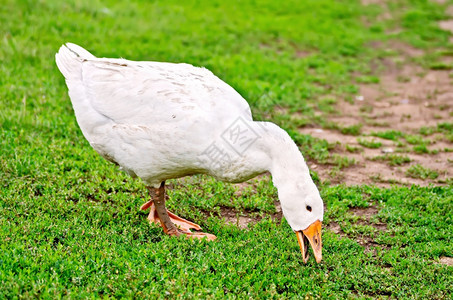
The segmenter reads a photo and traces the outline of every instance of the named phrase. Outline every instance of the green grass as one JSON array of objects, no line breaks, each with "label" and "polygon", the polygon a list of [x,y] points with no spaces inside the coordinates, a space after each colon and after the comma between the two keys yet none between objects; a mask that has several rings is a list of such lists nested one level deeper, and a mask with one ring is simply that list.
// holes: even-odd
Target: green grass
[{"label": "green grass", "polygon": [[346,144],[345,147],[346,150],[351,153],[357,153],[363,151],[361,147],[355,146],[350,145]]},{"label": "green grass", "polygon": [[380,137],[381,138],[395,141],[397,140],[404,135],[402,132],[394,130],[386,130],[388,131],[376,132],[371,133],[372,136]]},{"label": "green grass", "polygon": [[376,156],[371,159],[374,160],[385,161],[391,166],[396,166],[403,165],[403,164],[411,162],[411,159],[407,156],[403,155],[391,154],[384,154],[386,155]]},{"label": "green grass", "polygon": [[371,84],[375,84],[380,82],[380,79],[378,77],[374,76],[361,76],[356,78],[357,83]]},{"label": "green grass", "polygon": [[373,140],[369,140],[361,138],[358,138],[357,141],[361,146],[366,147],[372,149],[376,149],[381,147],[382,145],[382,143],[378,141]]},{"label": "green grass", "polygon": [[424,167],[419,164],[415,164],[410,167],[406,170],[406,174],[411,177],[415,178],[426,179],[426,178],[435,179],[439,177],[439,175],[438,171],[427,168]]},{"label": "green grass", "polygon": [[420,144],[422,145],[417,145],[413,147],[413,151],[418,154],[425,154],[430,153],[429,149],[427,148],[425,144]]},{"label": "green grass", "polygon": [[449,142],[453,142],[453,123],[443,122],[445,123],[438,123],[436,127],[421,127],[419,131],[421,135],[427,136],[431,135],[435,133],[439,133],[443,135],[444,139]]},{"label": "green grass", "polygon": [[[299,133],[298,127],[313,124],[328,124],[324,116],[315,116],[315,111],[334,112],[335,98],[354,99],[359,83],[375,83],[378,77],[374,70],[384,68],[382,60],[397,56],[385,46],[396,39],[426,51],[442,48],[447,52],[452,50],[448,43],[449,33],[439,29],[436,22],[445,18],[445,6],[429,1],[387,1],[391,18],[378,18],[385,10],[377,4],[362,6],[359,1],[262,1],[256,4],[240,1],[85,1],[6,1],[0,7],[0,284],[0,298],[186,298],[385,298],[447,298],[452,294],[453,268],[438,263],[440,256],[453,257],[452,225],[453,193],[451,187],[392,187],[387,189],[367,186],[351,187],[326,185],[312,171],[326,204],[325,225],[329,228],[335,223],[341,227],[341,235],[325,228],[323,236],[323,262],[303,264],[295,236],[284,219],[280,222],[271,220],[278,194],[267,176],[256,181],[239,193],[236,187],[201,175],[172,181],[168,204],[170,210],[200,224],[206,231],[217,235],[218,240],[212,243],[169,238],[157,226],[150,226],[139,208],[149,197],[142,183],[127,176],[94,152],[78,128],[64,82],[54,63],[54,54],[65,41],[78,43],[99,56],[189,63],[207,67],[237,90],[248,100],[257,119],[272,120],[287,130],[310,162],[334,164],[336,170],[354,163],[332,153],[336,145]],[[225,207],[241,214],[253,214],[264,218],[244,231],[224,223],[217,215]],[[421,129],[422,136],[439,133],[447,139],[452,136],[451,123],[440,123],[437,127]],[[350,209],[374,206],[378,212],[369,219],[354,216]],[[424,67],[434,66],[439,56],[426,56],[419,60]],[[402,138],[394,132],[386,132],[384,138]],[[348,134],[360,134],[360,127],[351,127]],[[379,223],[386,223],[386,230],[376,230]],[[383,47],[370,46],[377,40]],[[415,174],[432,174],[413,169]],[[297,112],[300,118],[291,118]]]},{"label": "green grass", "polygon": [[436,63],[432,63],[430,67],[431,69],[436,70],[451,70],[453,67],[453,65],[452,65],[448,63],[442,62],[438,62]]},{"label": "green grass", "polygon": [[354,125],[343,127],[341,127],[339,128],[341,133],[343,134],[356,136],[360,134],[361,132],[361,130],[362,124],[354,124]]},{"label": "green grass", "polygon": [[425,140],[419,135],[411,135],[407,134],[409,135],[405,135],[405,138],[408,143],[412,145],[424,144],[428,144],[429,142]]},{"label": "green grass", "polygon": [[[212,243],[170,238],[162,234],[160,229],[147,224],[144,213],[137,210],[142,201],[141,189],[131,198],[128,193],[101,194],[99,201],[84,199],[69,201],[64,196],[64,188],[55,188],[55,195],[30,196],[31,189],[24,189],[16,194],[23,199],[33,197],[34,201],[20,201],[14,195],[2,204],[3,216],[10,224],[2,223],[2,298],[13,295],[49,297],[60,295],[79,297],[110,295],[117,297],[142,297],[148,295],[168,297],[222,296],[226,293],[242,297],[248,295],[281,297],[308,293],[314,296],[344,297],[352,294],[405,296],[416,290],[419,295],[442,296],[451,292],[451,268],[436,264],[437,257],[450,254],[452,250],[451,235],[452,225],[447,216],[452,207],[453,196],[451,190],[444,188],[404,188],[382,189],[366,187],[348,188],[338,186],[324,189],[322,194],[328,207],[325,223],[338,222],[348,236],[341,237],[329,231],[324,233],[324,262],[318,266],[312,261],[307,265],[302,264],[295,237],[284,220],[279,224],[266,219],[247,230],[240,230],[233,226],[223,224],[218,218],[193,215],[189,216],[218,236],[218,241]],[[367,207],[372,203],[380,209],[366,230],[355,230],[357,222],[348,212],[348,208]],[[191,196],[192,187],[177,186],[178,194],[188,193],[178,198],[183,211],[189,209],[194,198],[211,203],[211,194]],[[374,240],[372,246],[367,251],[355,241],[363,236]],[[375,221],[386,222],[388,230],[384,231],[371,230]],[[267,184],[257,189],[259,193],[267,188]],[[125,176],[126,185],[131,184]]]}]

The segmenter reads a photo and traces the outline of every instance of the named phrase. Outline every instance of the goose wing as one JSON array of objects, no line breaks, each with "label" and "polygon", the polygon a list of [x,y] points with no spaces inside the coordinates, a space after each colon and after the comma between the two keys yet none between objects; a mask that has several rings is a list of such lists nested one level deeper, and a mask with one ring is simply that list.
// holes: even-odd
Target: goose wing
[{"label": "goose wing", "polygon": [[82,68],[82,81],[85,88],[85,93],[94,109],[107,118],[123,124],[139,124],[144,125],[171,120],[185,120],[199,116],[209,116],[216,121],[223,117],[234,117],[241,116],[247,119],[252,119],[248,103],[232,88],[206,69],[193,67],[187,64],[180,64],[149,62],[135,62],[122,59],[97,59],[84,61]]}]

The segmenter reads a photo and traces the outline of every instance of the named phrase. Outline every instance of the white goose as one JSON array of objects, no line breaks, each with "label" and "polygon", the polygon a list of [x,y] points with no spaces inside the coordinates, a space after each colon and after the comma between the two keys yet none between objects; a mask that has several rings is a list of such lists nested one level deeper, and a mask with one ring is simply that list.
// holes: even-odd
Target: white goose
[{"label": "white goose", "polygon": [[146,184],[151,194],[151,200],[143,205],[142,209],[152,208],[148,220],[162,225],[166,234],[178,236],[183,234],[189,237],[215,239],[215,235],[199,232],[191,232],[190,229],[201,230],[198,225],[172,214],[165,207],[165,180],[199,173],[208,174],[220,180],[235,183],[244,181],[269,170],[277,188],[282,211],[292,229],[296,232],[304,262],[308,260],[308,241],[311,245],[317,262],[322,260],[321,224],[323,217],[323,203],[318,190],[311,178],[306,164],[296,145],[285,131],[273,123],[253,121],[248,103],[235,90],[206,69],[184,64],[153,62],[138,62],[120,59],[97,58],[79,46],[67,42],[56,55],[57,66],[65,78],[77,120],[82,132],[93,148],[106,159],[117,164],[130,175],[140,177]]}]

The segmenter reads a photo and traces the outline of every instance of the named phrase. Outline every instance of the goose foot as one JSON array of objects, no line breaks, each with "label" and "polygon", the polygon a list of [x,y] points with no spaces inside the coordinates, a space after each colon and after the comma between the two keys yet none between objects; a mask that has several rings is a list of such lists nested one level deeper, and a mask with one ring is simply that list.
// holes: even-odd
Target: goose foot
[{"label": "goose foot", "polygon": [[189,238],[195,238],[199,239],[206,238],[211,241],[216,239],[216,236],[208,233],[198,232],[191,232],[190,229],[201,230],[200,226],[176,215],[167,210],[165,206],[165,182],[163,182],[159,188],[154,188],[148,187],[151,195],[151,200],[142,205],[140,209],[143,210],[150,208],[150,212],[148,216],[149,223],[155,223],[163,227],[164,232],[169,235],[176,236],[185,235]]},{"label": "goose foot", "polygon": [[[196,224],[178,216],[167,210],[166,211],[172,223],[178,228],[182,230],[183,231],[190,231],[190,229],[201,230],[201,227],[197,224]],[[159,217],[155,206],[153,200],[151,200],[141,206],[140,210],[145,210],[149,208],[150,208],[150,212],[148,216],[148,221],[149,219],[150,223],[155,223],[161,226],[162,226],[162,223]]]},{"label": "goose foot", "polygon": [[[212,234],[201,232],[191,232],[190,230],[186,231],[181,230],[181,229],[176,228],[173,230],[166,231],[166,234],[173,236],[179,236],[184,235],[188,238],[193,238],[200,239],[207,238],[207,240],[212,241],[216,239],[216,236]],[[165,227],[164,230],[165,232]]]}]

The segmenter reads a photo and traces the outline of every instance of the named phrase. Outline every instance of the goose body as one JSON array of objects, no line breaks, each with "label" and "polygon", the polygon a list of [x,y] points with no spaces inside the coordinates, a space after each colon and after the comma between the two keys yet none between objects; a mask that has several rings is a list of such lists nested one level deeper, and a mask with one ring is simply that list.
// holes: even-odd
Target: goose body
[{"label": "goose body", "polygon": [[[57,65],[66,80],[77,121],[85,137],[96,151],[106,159],[117,164],[132,176],[141,178],[158,195],[164,185],[165,180],[199,173],[208,174],[220,180],[230,182],[241,182],[267,171],[271,172],[274,183],[278,190],[283,212],[292,228],[299,233],[298,237],[305,260],[304,239],[302,232],[319,221],[318,243],[320,248],[320,225],[323,213],[323,205],[317,189],[310,177],[308,168],[297,147],[285,131],[271,122],[253,122],[249,105],[245,99],[231,87],[208,70],[190,65],[156,62],[139,62],[121,59],[98,58],[79,46],[69,43],[62,46],[56,56]],[[157,212],[165,231],[165,223],[156,204]],[[148,203],[158,203],[158,197]]]}]

